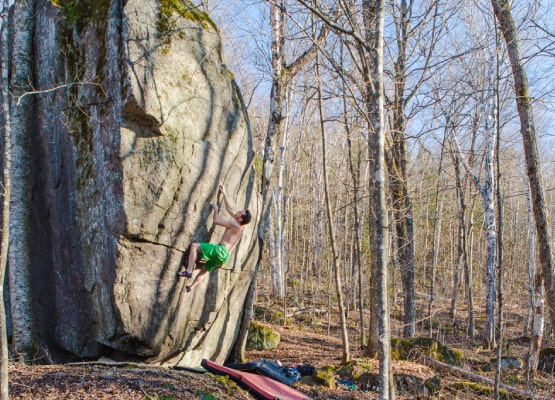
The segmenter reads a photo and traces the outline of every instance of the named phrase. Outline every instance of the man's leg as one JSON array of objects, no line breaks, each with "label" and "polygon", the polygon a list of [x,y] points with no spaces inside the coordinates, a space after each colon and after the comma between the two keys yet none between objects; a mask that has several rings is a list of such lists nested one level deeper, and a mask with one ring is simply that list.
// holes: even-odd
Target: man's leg
[{"label": "man's leg", "polygon": [[186,287],[187,292],[190,292],[193,288],[197,286],[207,273],[208,272],[206,268],[207,267],[203,265],[200,269],[199,272],[196,276],[192,284]]},{"label": "man's leg", "polygon": [[194,270],[197,259],[200,252],[200,244],[196,242],[190,244],[190,251],[188,261],[188,266],[186,271],[190,274],[192,274],[193,270]]},{"label": "man's leg", "polygon": [[185,271],[181,271],[177,273],[181,277],[185,277],[189,278],[192,277],[192,273],[195,267],[196,261],[200,252],[200,244],[196,242],[194,242],[190,244],[188,262],[187,268]]}]

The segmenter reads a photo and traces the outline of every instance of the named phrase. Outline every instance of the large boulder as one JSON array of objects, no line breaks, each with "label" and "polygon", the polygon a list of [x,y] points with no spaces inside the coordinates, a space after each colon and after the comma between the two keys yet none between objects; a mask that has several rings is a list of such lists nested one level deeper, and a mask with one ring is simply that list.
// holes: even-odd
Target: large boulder
[{"label": "large boulder", "polygon": [[[222,363],[226,359],[237,335],[244,301],[257,257],[256,222],[260,207],[253,164],[255,149],[242,97],[222,58],[222,45],[218,30],[208,17],[184,1],[126,0],[106,0],[71,2],[38,0],[36,18],[36,90],[56,89],[35,98],[31,144],[32,218],[31,276],[37,332],[42,353],[54,361],[105,356],[184,365],[198,365],[203,357]],[[225,267],[214,272],[190,294],[184,290],[184,281],[175,277],[185,260],[190,241],[218,241],[224,230],[213,225],[208,203],[218,200],[218,184],[224,184],[237,209],[249,208],[254,217]]]}]

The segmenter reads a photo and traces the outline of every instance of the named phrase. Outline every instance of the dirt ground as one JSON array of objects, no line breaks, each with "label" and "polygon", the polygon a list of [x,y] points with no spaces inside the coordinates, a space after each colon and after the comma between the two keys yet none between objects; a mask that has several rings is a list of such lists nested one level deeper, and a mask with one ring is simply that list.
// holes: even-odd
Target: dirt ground
[{"label": "dirt ground", "polygon": [[[66,365],[32,366],[15,364],[10,366],[10,397],[14,399],[133,399],[148,400],[197,399],[255,399],[250,394],[225,378],[185,371],[141,365]],[[334,333],[334,337],[306,328],[286,328],[279,326],[271,326],[281,333],[282,339],[277,349],[261,351],[250,351],[247,355],[249,361],[264,359],[279,360],[285,365],[302,363],[320,367],[331,365],[339,366],[342,352],[340,336]],[[450,374],[441,373],[418,363],[403,361],[394,361],[393,366],[394,373],[411,375],[426,379],[436,376],[440,377],[442,389],[437,399],[492,399],[491,393],[478,393],[469,389],[461,389],[460,381],[466,380]],[[340,387],[332,389],[304,384],[295,387],[314,400],[331,400],[378,399],[378,392],[356,390]],[[555,398],[555,380],[546,374],[535,377],[533,383],[536,399]],[[524,390],[526,381],[523,370],[507,372],[503,376],[503,382]],[[484,352],[466,351],[468,359],[486,358],[491,355]],[[377,360],[363,359],[377,373],[379,369]],[[416,399],[416,395],[404,393],[396,397],[401,400]],[[351,358],[364,358],[360,350],[351,349]],[[494,378],[493,372],[482,375]],[[353,330],[353,348],[356,335]],[[511,399],[519,397],[510,395]],[[464,368],[471,369],[469,364]]]}]

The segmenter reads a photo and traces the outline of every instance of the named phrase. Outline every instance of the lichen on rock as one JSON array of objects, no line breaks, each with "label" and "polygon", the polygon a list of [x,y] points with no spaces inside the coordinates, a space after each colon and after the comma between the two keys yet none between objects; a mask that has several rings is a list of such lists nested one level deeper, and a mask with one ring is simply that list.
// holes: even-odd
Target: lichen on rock
[{"label": "lichen on rock", "polygon": [[273,329],[269,327],[259,323],[255,321],[251,321],[249,330],[247,338],[247,348],[257,350],[263,350],[276,348],[279,344],[281,337],[280,333]]},{"label": "lichen on rock", "polygon": [[391,340],[391,354],[393,359],[400,360],[417,360],[421,355],[425,355],[447,364],[461,366],[463,359],[462,353],[456,350],[450,349],[445,346],[437,340],[430,338],[395,338]]}]

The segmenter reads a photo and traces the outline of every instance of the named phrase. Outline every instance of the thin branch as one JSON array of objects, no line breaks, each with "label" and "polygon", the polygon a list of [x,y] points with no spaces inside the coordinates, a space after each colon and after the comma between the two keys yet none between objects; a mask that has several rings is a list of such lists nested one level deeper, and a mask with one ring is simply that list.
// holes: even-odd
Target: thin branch
[{"label": "thin branch", "polygon": [[19,105],[23,98],[29,95],[42,94],[52,92],[61,89],[74,86],[75,85],[93,85],[101,87],[105,95],[107,95],[101,84],[96,83],[92,82],[72,82],[74,83],[69,83],[53,87],[49,89],[41,90],[37,90],[29,91],[24,93],[20,96],[18,98],[16,104]]}]

